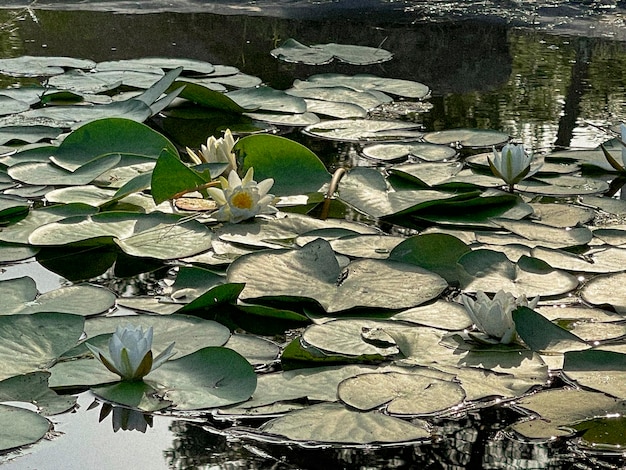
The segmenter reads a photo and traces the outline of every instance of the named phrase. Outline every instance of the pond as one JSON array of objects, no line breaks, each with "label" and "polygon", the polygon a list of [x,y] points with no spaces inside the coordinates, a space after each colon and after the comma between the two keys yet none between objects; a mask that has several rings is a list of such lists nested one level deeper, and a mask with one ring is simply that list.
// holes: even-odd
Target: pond
[{"label": "pond", "polygon": [[[363,120],[336,139],[325,138],[340,127],[300,123],[283,97],[267,99],[288,115],[279,125],[257,113],[252,120],[202,114],[200,130],[183,106],[144,119],[159,135],[121,121],[81,131],[77,122],[56,161],[79,167],[72,158],[82,137],[104,145],[127,132],[137,135],[155,161],[166,137],[174,141],[181,156],[230,127],[239,138],[238,147],[254,165],[257,182],[272,176],[278,196],[310,195],[306,211],[286,201],[278,208],[294,212],[296,228],[247,222],[216,228],[215,220],[195,220],[193,243],[182,227],[190,221],[165,218],[142,219],[148,228],[168,227],[149,243],[176,250],[209,243],[184,258],[148,251],[118,234],[123,243],[86,243],[68,246],[58,240],[73,238],[77,225],[65,231],[61,222],[36,239],[10,230],[27,214],[37,213],[42,201],[67,201],[70,193],[49,193],[74,183],[11,184],[37,175],[34,165],[15,178],[17,169],[3,171],[4,193],[2,219],[2,250],[36,246],[37,258],[4,262],[0,276],[0,294],[10,313],[46,311],[43,295],[75,285],[104,288],[115,295],[115,310],[95,290],[77,297],[62,294],[52,310],[85,316],[85,331],[103,347],[113,331],[97,317],[149,311],[162,314],[154,321],[157,352],[165,348],[158,324],[175,342],[180,356],[228,344],[254,365],[258,377],[278,374],[281,367],[303,375],[301,396],[286,382],[275,385],[285,395],[272,401],[260,384],[249,408],[226,405],[199,406],[195,385],[176,396],[185,406],[163,412],[154,403],[128,404],[117,391],[101,388],[112,376],[86,382],[66,372],[51,376],[61,397],[78,396],[75,410],[48,416],[54,427],[37,444],[4,454],[1,463],[6,468],[351,468],[618,468],[623,465],[624,395],[624,351],[626,298],[622,264],[624,207],[599,201],[599,195],[619,196],[622,177],[609,166],[598,146],[615,136],[610,130],[626,119],[626,11],[612,2],[499,2],[287,1],[248,2],[210,1],[41,1],[33,3],[7,0],[0,9],[0,58],[67,57],[102,62],[147,58],[178,59],[186,68],[208,63],[232,68],[211,84],[231,91],[243,82],[284,91],[319,74],[367,75],[404,81],[402,87],[428,86],[427,97],[397,95],[368,111],[369,120],[397,123],[397,128],[369,130]],[[541,297],[538,311],[564,329],[540,324],[532,309],[518,309],[518,332],[528,347],[481,345],[468,333],[472,323],[448,304],[461,309],[462,292],[497,292],[489,282]],[[361,404],[348,391],[382,387],[363,380],[381,363],[389,382],[402,375],[388,363],[400,353],[405,368],[429,370],[425,389],[438,390],[438,397],[408,398],[430,404],[463,393],[463,399],[443,408],[390,413],[413,425],[388,436],[394,424],[360,420],[371,410],[390,406],[391,397],[375,405]],[[291,38],[304,45],[333,43],[366,46],[393,52],[392,60],[356,66],[336,58],[328,64],[310,65],[279,60],[270,53]],[[536,178],[515,184],[523,198],[496,189],[503,185],[490,174],[486,155],[510,136],[546,162]],[[335,435],[355,435],[365,426],[386,436],[388,444],[356,439],[341,446],[329,439],[297,438],[283,430],[258,432],[271,418],[320,406],[322,428],[336,426]],[[331,300],[311,287],[335,267],[327,251],[338,253],[340,276],[331,288],[348,285],[352,277],[374,270],[368,288],[396,291],[399,302],[419,291],[422,300],[394,307],[375,302],[358,282]],[[371,145],[408,140],[407,136],[433,142],[450,130],[463,129],[443,143],[453,157],[394,156]],[[330,213],[347,224],[321,225],[297,215],[306,212],[321,220],[321,199],[310,196],[339,168],[356,169],[342,179]],[[574,383],[590,395],[571,395],[575,416],[550,414],[564,398],[545,409],[525,395],[529,390],[568,392]],[[146,300],[166,297],[168,308],[203,300],[189,324],[166,323],[168,314]],[[421,266],[390,274],[388,264],[357,268],[356,262],[393,252],[409,239],[397,256]],[[343,386],[342,400],[367,413],[345,416],[315,384]],[[299,176],[261,158],[266,144],[308,170]],[[516,403],[560,425],[547,430],[520,423],[523,413],[506,400],[523,395]],[[605,414],[623,416],[612,422],[600,421],[583,443],[567,430]],[[319,268],[291,259],[276,270],[277,257],[297,246],[310,258],[326,260]],[[413,198],[380,203],[386,195],[372,171],[386,167],[384,183]],[[522,224],[579,203],[549,229]],[[27,87],[42,79],[0,73],[0,88]],[[466,372],[481,364],[495,393],[484,392]],[[223,336],[223,324],[238,334],[202,347],[194,330]],[[10,152],[25,143],[3,138],[2,168],[18,167]],[[445,349],[452,350],[469,365],[452,381]],[[364,367],[339,378],[304,373],[306,369]],[[368,246],[365,238],[350,243],[350,237],[383,235],[397,244]],[[585,360],[607,372],[605,389],[585,369]],[[135,86],[111,87],[100,95],[127,99]],[[285,290],[276,299],[256,281],[266,277]],[[162,191],[164,204],[180,191],[162,188],[153,172],[152,194]],[[597,344],[605,347],[591,352],[616,354],[598,361],[577,351]],[[86,362],[85,349],[67,354],[58,365]],[[278,350],[297,343],[304,334],[309,346],[278,358]],[[428,294],[412,287],[409,271],[437,291]],[[86,95],[57,97],[57,108],[72,102],[76,110]],[[418,304],[432,305],[435,318],[416,320]],[[355,327],[364,338],[356,353],[347,338]],[[222,256],[248,260],[193,258],[210,248]],[[91,194],[103,214],[116,203]],[[457,174],[459,157],[471,165],[472,176]],[[421,245],[417,233],[436,237],[438,246]],[[205,104],[216,98],[204,89],[195,97]],[[62,216],[93,217],[75,207]],[[241,371],[233,388],[246,389],[245,373]],[[576,401],[599,402],[602,409],[586,409]],[[411,333],[389,323],[394,313],[396,323],[413,325]],[[222,414],[198,413],[195,408],[222,408]],[[180,241],[171,248],[167,237],[175,229]],[[127,202],[116,210],[134,212],[137,206]],[[461,216],[465,206],[483,219]],[[174,373],[166,369],[158,379],[166,383]],[[0,130],[12,123],[3,110]],[[478,145],[460,143],[466,136],[480,140]],[[232,98],[245,109],[245,99],[233,92]],[[558,305],[571,316],[549,313]],[[394,398],[411,388],[399,384]],[[581,267],[581,258],[601,268]],[[349,303],[359,293],[367,303]],[[572,366],[562,375],[563,357]],[[370,136],[390,131],[388,140]],[[606,147],[618,156],[619,143]],[[427,439],[409,433],[427,430]],[[354,78],[331,87],[346,88]],[[470,278],[456,272],[459,262]],[[505,353],[525,358],[513,362]],[[581,315],[568,308],[586,308]],[[53,399],[47,406],[64,407]],[[126,223],[118,213],[115,224]]]}]

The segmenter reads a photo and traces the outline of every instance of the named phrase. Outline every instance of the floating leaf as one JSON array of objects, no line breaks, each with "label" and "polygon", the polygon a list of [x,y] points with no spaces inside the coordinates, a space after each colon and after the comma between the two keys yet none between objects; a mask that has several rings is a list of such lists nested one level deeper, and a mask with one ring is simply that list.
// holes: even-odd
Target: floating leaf
[{"label": "floating leaf", "polygon": [[458,152],[449,146],[432,144],[420,142],[408,143],[389,144],[385,143],[366,146],[362,152],[365,157],[392,163],[405,160],[411,157],[415,157],[423,161],[432,162],[448,161],[454,158]]},{"label": "floating leaf", "polygon": [[[8,315],[0,316],[0,380],[18,375],[41,370],[48,368],[61,354],[77,344],[83,330],[84,320],[81,316],[57,313],[38,313],[23,315]],[[17,354],[20,360],[15,360]]]},{"label": "floating leaf", "polygon": [[388,372],[382,373],[363,374],[343,381],[338,388],[338,397],[346,404],[363,411],[367,411],[383,406],[387,412],[393,415],[430,415],[438,413],[460,404],[465,399],[465,392],[460,385],[452,381],[443,380],[418,373],[408,373]]},{"label": "floating leaf", "polygon": [[626,354],[617,352],[598,349],[589,349],[582,351],[574,351],[566,352],[563,366],[563,370],[566,376],[573,380],[581,386],[603,392],[618,398],[626,399]]},{"label": "floating leaf", "polygon": [[422,133],[416,130],[417,126],[413,124],[398,122],[378,120],[352,119],[338,120],[325,121],[306,127],[303,132],[318,138],[330,140],[337,140],[350,142],[371,141],[397,140],[410,138],[417,139],[422,137]]},{"label": "floating leaf", "polygon": [[300,63],[308,65],[322,65],[330,63],[335,58],[343,62],[354,65],[368,65],[389,61],[394,55],[383,49],[363,46],[336,44],[332,43],[328,44],[316,44],[308,47],[291,38],[285,41],[281,46],[271,51],[272,56],[285,62]]},{"label": "floating leaf", "polygon": [[581,292],[581,296],[585,301],[595,305],[611,305],[618,312],[623,314],[626,313],[626,291],[615,286],[623,286],[626,281],[626,273],[621,272],[596,276],[584,285]]},{"label": "floating leaf", "polygon": [[32,411],[7,405],[0,404],[0,450],[4,451],[32,444],[42,439],[51,428],[51,424],[47,419]]},{"label": "floating leaf", "polygon": [[424,422],[415,421],[414,424],[376,412],[360,412],[351,410],[338,403],[329,403],[310,406],[302,410],[295,411],[283,417],[274,419],[262,425],[260,429],[264,434],[278,435],[293,441],[310,443],[359,444],[414,442],[429,438],[430,434]]},{"label": "floating leaf", "polygon": [[294,88],[314,87],[334,87],[341,86],[350,88],[359,91],[377,91],[413,99],[422,99],[427,98],[430,94],[430,89],[425,85],[418,82],[407,80],[380,77],[373,75],[366,74],[346,75],[329,73],[325,74],[312,75],[305,81],[296,80],[294,83]]},{"label": "floating leaf", "polygon": [[585,342],[575,335],[553,323],[539,313],[527,307],[522,306],[516,309],[513,313],[513,317],[517,332],[521,338],[532,350],[544,353],[559,353],[576,349],[585,349],[588,347]]},{"label": "floating leaf", "polygon": [[228,269],[227,281],[233,283],[246,283],[241,299],[266,298],[310,298],[320,303],[327,312],[335,312],[356,307],[371,307],[389,309],[396,309],[412,307],[437,297],[447,286],[446,282],[437,275],[418,267],[402,263],[380,260],[360,260],[352,262],[348,267],[341,269],[328,242],[318,239],[306,245],[299,250],[280,250],[273,252],[261,252],[242,256],[233,262]]},{"label": "floating leaf", "polygon": [[321,160],[309,149],[298,143],[282,137],[270,135],[254,135],[243,138],[236,144],[234,149],[243,160],[242,173],[253,167],[256,181],[261,181],[267,178],[274,178],[274,183],[271,189],[271,193],[280,196],[309,193],[318,191],[322,186],[330,181],[330,176]]},{"label": "floating leaf", "polygon": [[558,390],[546,390],[519,400],[516,406],[539,415],[536,419],[519,422],[511,426],[511,429],[527,438],[534,439],[552,439],[559,436],[570,436],[575,432],[574,425],[584,420],[602,416],[622,414],[626,411],[626,402],[612,398],[600,393],[582,390],[562,389]]},{"label": "floating leaf", "polygon": [[0,71],[4,74],[12,76],[27,77],[49,76],[61,74],[65,71],[65,68],[70,68],[91,69],[95,67],[95,62],[88,60],[65,57],[44,57],[23,56],[15,58],[5,58],[0,60]]},{"label": "floating leaf", "polygon": [[424,134],[423,138],[426,142],[434,144],[456,144],[470,148],[490,148],[494,146],[499,146],[505,144],[509,139],[509,135],[497,131],[477,129],[450,129],[452,130],[437,131]]},{"label": "floating leaf", "polygon": [[528,297],[558,295],[573,289],[579,284],[575,277],[562,271],[555,270],[544,262],[536,259],[523,256],[517,264],[513,263],[502,253],[489,250],[479,249],[466,254],[459,259],[459,263],[471,277],[464,282],[463,287],[465,291],[481,291],[494,293],[501,289],[509,292],[517,297],[523,295]]},{"label": "floating leaf", "polygon": [[86,217],[75,217],[45,225],[33,231],[29,238],[31,244],[39,246],[60,246],[73,243],[84,242],[91,245],[100,245],[114,242],[125,252],[133,256],[161,259],[171,259],[189,256],[205,251],[211,247],[211,231],[202,224],[194,220],[186,220],[177,215],[160,213],[142,214],[135,214],[120,212],[106,212]]},{"label": "floating leaf", "polygon": [[65,412],[73,408],[76,403],[76,397],[71,395],[67,396],[55,394],[48,386],[48,378],[51,374],[47,372],[34,372],[16,376],[0,381],[0,401],[7,402],[29,402],[35,404],[43,415],[52,415]]}]

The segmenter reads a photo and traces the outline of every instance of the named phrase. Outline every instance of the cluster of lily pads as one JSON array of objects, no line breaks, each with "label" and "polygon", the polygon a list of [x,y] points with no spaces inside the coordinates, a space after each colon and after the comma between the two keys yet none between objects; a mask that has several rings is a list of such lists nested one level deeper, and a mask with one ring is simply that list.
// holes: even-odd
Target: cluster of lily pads
[{"label": "cluster of lily pads", "polygon": [[[51,428],[45,416],[70,410],[76,403],[71,392],[89,389],[102,400],[146,413],[210,412],[212,419],[245,421],[227,431],[232,435],[309,444],[314,443],[394,445],[427,441],[444,432],[441,422],[483,407],[506,403],[521,413],[507,431],[535,440],[578,435],[578,443],[615,450],[626,444],[622,432],[596,433],[597,428],[623,431],[626,406],[626,291],[621,290],[626,274],[626,227],[615,222],[603,227],[599,220],[620,220],[626,213],[626,201],[610,198],[610,181],[623,177],[606,160],[623,152],[618,138],[599,149],[563,151],[533,159],[501,132],[466,128],[424,133],[412,122],[369,118],[370,111],[401,100],[427,100],[430,89],[419,83],[362,75],[315,75],[285,91],[274,90],[235,69],[191,60],[155,58],[102,63],[66,58],[0,59],[0,73],[45,78],[44,82],[0,91],[6,114],[0,120],[3,154],[0,158],[0,261],[6,265],[34,258],[74,284],[41,294],[30,277],[0,281],[0,395],[7,401],[33,402],[39,412],[1,405],[0,448],[7,449],[34,442]],[[129,276],[164,266],[177,272],[174,284],[160,295],[123,297],[97,285],[100,275]],[[355,143],[362,164],[330,174],[321,159],[307,147],[281,135],[287,125],[317,139]],[[293,334],[283,345],[266,338],[277,332]],[[346,219],[346,213],[360,214],[369,224]],[[557,375],[565,386],[553,387]]]}]

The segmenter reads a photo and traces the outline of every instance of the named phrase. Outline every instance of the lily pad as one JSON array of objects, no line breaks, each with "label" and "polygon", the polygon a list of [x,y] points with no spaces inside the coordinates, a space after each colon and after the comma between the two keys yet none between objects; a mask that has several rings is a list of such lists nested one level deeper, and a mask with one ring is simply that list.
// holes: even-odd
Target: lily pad
[{"label": "lily pad", "polygon": [[529,439],[552,439],[559,436],[570,436],[576,432],[573,426],[582,421],[601,416],[623,414],[626,410],[626,402],[608,396],[601,393],[582,390],[563,389],[559,390],[546,390],[520,400],[516,403],[518,407],[540,415],[536,419],[519,422],[511,426],[512,430]]},{"label": "lily pad", "polygon": [[234,149],[244,161],[241,171],[245,172],[249,168],[254,168],[255,181],[261,181],[267,178],[272,178],[274,182],[270,193],[280,196],[311,193],[319,191],[323,185],[330,181],[330,176],[323,163],[312,151],[300,144],[285,138],[271,135],[252,135],[242,139],[235,145]]},{"label": "lily pad", "polygon": [[41,413],[48,416],[65,412],[73,408],[76,403],[76,397],[71,395],[59,395],[53,391],[48,386],[48,380],[50,372],[34,372],[9,378],[0,382],[0,401],[7,402],[29,402],[35,404]]},{"label": "lily pad", "polygon": [[23,56],[15,58],[6,58],[0,60],[0,71],[4,74],[12,76],[25,77],[34,77],[58,75],[64,73],[65,68],[91,69],[95,67],[96,63],[90,60],[78,59],[67,57],[44,57]]},{"label": "lily pad", "polygon": [[439,379],[416,373],[407,373],[389,372],[383,373],[364,374],[344,380],[338,387],[338,396],[344,403],[363,411],[367,411],[383,406],[389,414],[402,416],[433,415],[447,410],[460,404],[465,399],[465,393],[463,389],[458,383]]},{"label": "lily pad", "polygon": [[565,357],[563,367],[564,374],[581,386],[599,391],[621,399],[626,401],[626,354],[598,349],[589,349],[582,351],[573,351],[565,353]]},{"label": "lily pad", "polygon": [[59,246],[81,242],[93,245],[110,244],[114,241],[125,252],[133,256],[167,259],[180,258],[193,255],[209,249],[211,245],[211,231],[202,224],[194,220],[186,220],[180,216],[160,213],[142,214],[135,214],[120,212],[107,212],[85,217],[73,217],[45,225],[33,231],[29,238],[30,243],[37,246]]},{"label": "lily pad", "polygon": [[[395,326],[393,322],[378,320],[339,319],[318,325],[311,325],[302,333],[302,339],[307,343],[316,347],[324,352],[351,356],[372,355],[391,356],[398,353],[394,340],[384,332],[385,327],[389,328]],[[371,332],[379,332],[383,335],[375,341],[369,341],[367,335]]]},{"label": "lily pad", "polygon": [[626,279],[626,273],[621,272],[596,276],[586,283],[582,288],[581,295],[584,300],[594,305],[610,305],[618,312],[622,314],[626,314],[626,292],[615,286],[622,286]]},{"label": "lily pad", "polygon": [[336,140],[349,142],[385,141],[392,140],[411,139],[417,139],[421,138],[423,134],[417,130],[418,126],[408,123],[378,120],[354,119],[348,119],[346,120],[336,120],[324,121],[307,127],[302,131],[309,135],[319,138],[329,140]]},{"label": "lily pad", "polygon": [[476,129],[450,129],[452,130],[437,131],[424,134],[423,138],[426,142],[434,144],[454,144],[470,148],[490,148],[494,146],[499,146],[504,144],[510,139],[509,135],[501,132],[488,130]]},{"label": "lily pad", "polygon": [[379,412],[360,412],[351,410],[338,403],[328,403],[311,406],[302,410],[292,412],[285,416],[274,419],[262,425],[259,430],[265,434],[278,435],[296,442],[346,444],[403,443],[419,441],[430,438],[430,434],[425,423],[416,421],[412,424],[402,420],[385,415]]},{"label": "lily pad", "polygon": [[76,315],[56,313],[36,313],[38,314],[15,315],[8,315],[0,316],[0,374],[1,380],[18,375],[48,369],[63,352],[76,345],[83,331],[84,318]]},{"label": "lily pad", "polygon": [[322,65],[330,63],[335,58],[343,62],[354,65],[368,65],[389,61],[394,55],[385,49],[364,46],[337,44],[333,43],[327,44],[317,44],[310,46],[302,44],[294,39],[290,38],[285,41],[281,46],[271,51],[272,56],[285,62],[300,63],[308,65]]},{"label": "lily pad", "polygon": [[479,249],[466,254],[459,259],[459,263],[470,276],[463,284],[464,291],[481,291],[494,293],[501,289],[510,292],[517,297],[523,295],[528,297],[557,295],[565,293],[577,287],[578,281],[574,276],[562,271],[555,270],[543,261],[523,256],[518,263],[513,263],[502,253],[489,250]]},{"label": "lily pad", "polygon": [[319,74],[310,76],[306,81],[295,80],[294,84],[294,88],[312,87],[334,87],[341,86],[350,88],[359,91],[370,91],[372,90],[408,98],[421,100],[427,98],[430,94],[430,90],[428,86],[418,82],[407,80],[379,77],[374,75],[364,74],[348,75],[330,73],[326,74]]},{"label": "lily pad", "polygon": [[0,404],[0,450],[4,451],[32,444],[42,439],[51,428],[51,424],[47,419],[32,411],[7,405]]},{"label": "lily pad", "polygon": [[447,287],[447,283],[436,274],[415,266],[391,261],[366,259],[353,261],[344,270],[340,267],[328,242],[319,239],[309,243],[299,250],[281,250],[248,254],[237,259],[230,266],[227,272],[227,281],[233,283],[246,283],[245,287],[241,294],[241,299],[268,298],[308,298],[316,301],[329,313],[345,310],[356,307],[370,307],[388,309],[397,309],[413,307],[436,297]]},{"label": "lily pad", "polygon": [[363,148],[362,152],[365,157],[386,162],[394,163],[405,160],[411,157],[414,157],[427,162],[435,162],[448,161],[454,158],[457,154],[456,150],[449,146],[432,144],[420,142],[399,144],[386,143],[370,145]]}]

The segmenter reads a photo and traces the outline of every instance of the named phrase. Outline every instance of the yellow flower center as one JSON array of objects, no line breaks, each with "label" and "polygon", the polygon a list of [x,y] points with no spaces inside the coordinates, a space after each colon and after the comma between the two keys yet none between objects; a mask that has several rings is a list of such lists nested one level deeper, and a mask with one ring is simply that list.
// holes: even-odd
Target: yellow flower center
[{"label": "yellow flower center", "polygon": [[251,209],[254,204],[253,199],[248,192],[243,191],[233,195],[231,200],[231,204],[236,207],[240,209]]}]

